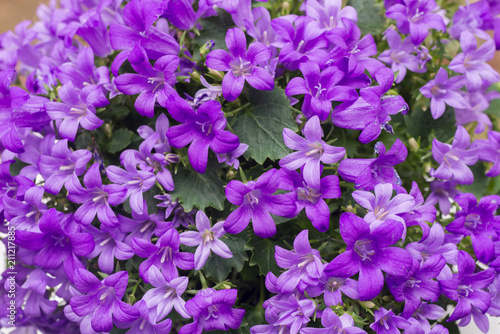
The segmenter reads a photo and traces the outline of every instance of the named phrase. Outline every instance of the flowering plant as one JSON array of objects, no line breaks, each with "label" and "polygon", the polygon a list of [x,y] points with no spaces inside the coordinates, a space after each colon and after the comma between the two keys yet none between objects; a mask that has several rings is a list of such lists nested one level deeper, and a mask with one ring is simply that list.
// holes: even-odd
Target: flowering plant
[{"label": "flowering plant", "polygon": [[241,333],[262,334],[379,333],[432,334],[455,333],[473,319],[481,331],[488,332],[488,315],[500,316],[500,216],[496,215],[500,200],[499,75],[488,63],[500,47],[500,5],[495,0],[482,0],[463,6],[448,0],[296,0],[83,0],[53,0],[37,9],[38,22],[21,22],[14,31],[0,34],[0,231],[8,251],[8,267],[1,277],[0,324],[23,332],[64,333]]}]

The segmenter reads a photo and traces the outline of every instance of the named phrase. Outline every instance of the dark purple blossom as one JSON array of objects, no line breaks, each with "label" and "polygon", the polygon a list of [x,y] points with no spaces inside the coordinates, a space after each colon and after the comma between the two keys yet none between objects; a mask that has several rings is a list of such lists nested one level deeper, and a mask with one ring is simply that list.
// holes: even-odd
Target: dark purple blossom
[{"label": "dark purple blossom", "polygon": [[77,226],[73,223],[64,226],[67,219],[71,219],[71,215],[62,215],[58,216],[56,209],[52,208],[47,211],[40,220],[39,225],[40,232],[17,231],[16,236],[16,243],[20,246],[37,252],[33,259],[33,263],[37,266],[43,269],[57,269],[62,266],[69,277],[80,264],[75,256],[87,256],[94,250],[94,241],[91,233],[80,233]]},{"label": "dark purple blossom", "polygon": [[297,334],[301,330],[302,326],[308,323],[316,310],[316,305],[312,300],[305,298],[299,298],[298,296],[291,294],[293,295],[286,295],[280,300],[276,300],[272,302],[272,311],[267,311],[271,308],[266,309],[266,320],[267,318],[267,314],[274,312],[276,313],[276,318],[273,324],[275,327],[284,331],[284,328],[288,328],[290,334]]},{"label": "dark purple blossom", "polygon": [[204,103],[195,111],[185,100],[178,98],[170,98],[168,108],[170,115],[175,119],[183,124],[171,127],[167,130],[167,136],[172,146],[178,148],[191,144],[188,150],[189,161],[197,173],[204,173],[206,169],[208,158],[208,151],[210,147],[216,154],[228,153],[235,150],[239,145],[239,140],[237,136],[228,131],[224,130],[226,126],[227,122],[221,109],[220,103],[216,101],[209,101]]},{"label": "dark purple blossom", "polygon": [[102,87],[105,85],[110,83],[109,70],[107,66],[101,66],[97,68],[94,63],[94,54],[91,47],[84,47],[79,53],[75,61],[64,63],[58,67],[59,72],[56,75],[57,77],[63,85],[71,81],[76,89],[82,89],[86,86],[97,86]]},{"label": "dark purple blossom", "polygon": [[150,139],[154,139],[155,143],[154,148],[157,153],[167,153],[171,151],[169,143],[166,134],[169,128],[169,122],[168,117],[164,114],[158,115],[155,125],[155,131],[150,127],[146,125],[141,126],[137,129],[137,133],[145,140]]},{"label": "dark purple blossom", "polygon": [[342,9],[342,2],[337,0],[328,0],[322,1],[312,0],[308,0],[305,5],[306,15],[315,19],[316,21],[310,24],[310,29],[326,32],[337,27],[345,28],[344,21],[343,19],[348,19],[354,22],[357,22],[357,12],[355,8],[351,6],[346,6]]},{"label": "dark purple blossom", "polygon": [[176,82],[174,74],[179,64],[179,60],[178,56],[168,55],[160,57],[152,67],[146,53],[142,48],[138,50],[133,50],[129,55],[130,64],[137,73],[125,73],[115,78],[115,82],[117,89],[127,95],[132,95],[139,94],[134,105],[139,114],[149,117],[154,117],[154,108],[156,100],[163,108],[167,108],[169,97],[178,95],[173,86]]},{"label": "dark purple blossom", "polygon": [[220,221],[211,227],[210,221],[205,213],[201,210],[196,213],[196,227],[198,231],[187,231],[180,234],[180,242],[185,245],[193,247],[198,246],[194,255],[194,269],[198,270],[202,268],[210,255],[211,251],[223,258],[231,258],[233,255],[228,247],[220,238],[226,233],[223,228],[224,221]]},{"label": "dark purple blossom", "polygon": [[142,239],[134,238],[132,241],[132,249],[137,255],[147,259],[140,264],[139,269],[140,276],[145,282],[149,282],[147,274],[150,267],[154,265],[161,271],[167,280],[171,280],[179,276],[177,268],[185,270],[189,270],[194,268],[194,257],[193,253],[181,252],[179,248],[180,242],[179,233],[173,228],[167,231],[157,240],[156,244],[152,244],[151,241]]},{"label": "dark purple blossom", "polygon": [[370,87],[361,89],[359,98],[353,102],[346,102],[335,108],[332,114],[332,123],[340,127],[349,129],[362,130],[359,138],[360,142],[365,144],[374,140],[380,135],[382,129],[383,129],[393,134],[393,129],[388,123],[391,119],[390,115],[394,115],[400,113],[405,114],[408,110],[408,106],[401,96],[384,95],[392,86],[394,79],[394,75],[391,69],[385,68],[376,72],[375,77],[380,86]]},{"label": "dark purple blossom", "polygon": [[44,188],[35,186],[28,189],[24,195],[23,201],[7,196],[3,197],[4,218],[9,221],[9,225],[15,226],[16,230],[23,230],[35,232],[39,232],[39,223],[42,216],[47,210],[47,205],[42,202],[42,200],[44,193]]},{"label": "dark purple blossom", "polygon": [[382,271],[395,276],[404,276],[410,271],[412,264],[412,257],[406,250],[396,247],[388,247],[394,244],[401,238],[403,231],[403,227],[394,221],[390,220],[386,221],[372,231],[367,222],[351,213],[342,213],[340,220],[340,231],[343,239],[347,246],[346,251],[335,258],[324,269],[326,275],[338,277],[350,277],[359,272],[359,292],[360,300],[370,300],[377,296],[382,290],[384,283],[384,278]]},{"label": "dark purple blossom", "polygon": [[110,206],[114,206],[122,203],[126,198],[127,190],[124,186],[112,184],[108,185],[103,185],[99,169],[99,165],[95,162],[88,170],[83,179],[86,188],[83,188],[75,173],[70,180],[66,182],[66,187],[69,193],[68,198],[71,202],[83,204],[75,211],[75,220],[82,225],[89,225],[96,215],[101,223],[110,227],[114,227],[119,224],[115,213]]},{"label": "dark purple blossom", "polygon": [[441,67],[434,78],[421,88],[420,91],[423,96],[431,99],[430,107],[433,118],[436,119],[442,116],[445,111],[447,105],[448,105],[454,108],[466,108],[467,104],[462,95],[458,92],[465,84],[465,76],[456,76],[448,79],[448,74],[446,70]]},{"label": "dark purple blossom", "polygon": [[248,148],[249,146],[246,144],[240,143],[238,147],[234,150],[230,152],[226,153],[217,154],[217,158],[219,163],[225,163],[229,166],[233,167],[234,169],[238,169],[240,164],[238,158],[244,154]]},{"label": "dark purple blossom", "polygon": [[497,234],[494,227],[498,224],[498,217],[494,216],[500,204],[500,196],[495,195],[485,196],[480,199],[479,203],[474,195],[469,193],[456,195],[455,200],[462,209],[455,214],[455,218],[446,228],[449,232],[466,236],[471,236],[472,245],[475,253],[478,260],[484,263],[490,262],[494,257],[494,244],[493,240],[497,240]]},{"label": "dark purple blossom", "polygon": [[424,203],[424,199],[422,194],[416,182],[413,182],[411,190],[409,194],[414,199],[415,205],[412,209],[406,212],[400,213],[399,216],[403,218],[407,226],[419,225],[421,227],[423,235],[423,240],[427,237],[429,233],[429,227],[428,223],[434,223],[436,216],[436,209],[433,204]]},{"label": "dark purple blossom", "polygon": [[489,108],[491,100],[500,97],[499,93],[493,91],[483,94],[480,92],[462,92],[463,95],[466,102],[466,107],[463,109],[459,108],[455,108],[456,125],[460,125],[464,126],[474,122],[476,123],[475,132],[477,135],[483,132],[487,129],[489,133],[493,125],[489,116],[484,112]]},{"label": "dark purple blossom", "polygon": [[491,304],[491,297],[489,293],[484,290],[492,283],[495,277],[495,272],[493,268],[489,268],[476,273],[475,272],[476,263],[466,251],[458,251],[458,273],[453,274],[452,278],[448,280],[441,280],[440,283],[444,294],[451,299],[458,302],[453,312],[447,321],[454,321],[470,316],[474,308],[479,309],[476,315],[480,318],[487,311]]},{"label": "dark purple blossom", "polygon": [[136,320],[126,325],[131,328],[125,333],[131,334],[138,333],[142,332],[152,334],[168,334],[171,332],[172,324],[172,320],[168,318],[158,323],[154,322],[152,324],[149,320],[151,314],[145,301],[141,300],[134,304],[134,308],[139,312],[140,316]]},{"label": "dark purple blossom", "polygon": [[355,183],[356,189],[369,190],[373,190],[376,184],[381,183],[391,183],[397,191],[402,191],[401,181],[396,171],[393,166],[402,163],[407,157],[408,151],[405,145],[398,139],[396,141],[388,152],[382,142],[378,142],[375,146],[375,153],[380,155],[376,158],[370,159],[345,159],[340,162],[338,170],[339,175],[346,181]]},{"label": "dark purple blossom", "polygon": [[[343,277],[329,277],[323,272],[318,281],[318,285],[307,287],[306,291],[309,296],[314,297],[319,296],[323,293],[323,298],[325,305],[330,306],[343,305],[342,294],[344,294],[350,298],[355,300],[359,299],[358,282],[352,279]],[[325,268],[328,264],[324,264]]]},{"label": "dark purple blossom", "polygon": [[467,131],[462,126],[458,126],[452,144],[442,143],[436,139],[433,139],[432,148],[433,157],[440,165],[437,170],[431,170],[431,176],[445,180],[454,180],[461,184],[471,184],[474,180],[473,173],[467,165],[474,165],[478,159],[478,150],[474,147],[470,148],[470,137]]},{"label": "dark purple blossom", "polygon": [[488,86],[492,83],[500,81],[500,75],[489,64],[485,63],[493,59],[495,52],[495,45],[493,40],[487,41],[478,48],[476,38],[469,32],[465,31],[460,34],[460,43],[463,53],[458,54],[449,64],[449,69],[461,74],[465,74],[466,80],[466,89],[471,92],[477,91],[483,86]]},{"label": "dark purple blossom", "polygon": [[304,138],[287,128],[283,129],[283,137],[285,144],[290,148],[297,151],[286,156],[280,160],[280,167],[290,170],[294,170],[304,166],[303,171],[304,180],[311,186],[316,188],[320,188],[321,162],[329,164],[337,162],[345,156],[345,149],[341,147],[336,147],[328,145],[322,139],[324,134],[320,124],[320,120],[318,116],[313,116],[306,124],[303,129]]},{"label": "dark purple blossom", "polygon": [[93,331],[100,332],[110,332],[113,328],[113,322],[130,323],[138,318],[139,312],[130,305],[121,301],[126,291],[129,276],[126,271],[121,271],[106,277],[103,281],[99,281],[93,274],[86,270],[82,269],[78,269],[73,273],[73,278],[76,287],[83,295],[71,297],[70,303],[72,311],[80,317],[90,316],[90,324]]},{"label": "dark purple blossom", "polygon": [[433,11],[439,8],[436,4],[435,0],[403,0],[403,4],[395,4],[389,8],[386,13],[386,16],[397,21],[397,27],[399,32],[403,34],[410,34],[410,36],[414,45],[419,45],[424,41],[428,34],[428,29],[434,29],[442,31],[446,31],[446,26],[441,16]]},{"label": "dark purple blossom", "polygon": [[297,70],[300,63],[306,62],[308,60],[318,63],[325,63],[328,59],[328,53],[325,49],[329,42],[323,36],[323,32],[318,29],[314,29],[315,19],[305,16],[284,16],[272,20],[271,24],[278,37],[273,46],[280,48],[279,61],[282,62],[286,69],[292,70]]},{"label": "dark purple blossom", "polygon": [[263,238],[273,236],[276,232],[276,226],[270,213],[280,216],[289,217],[295,216],[296,205],[293,198],[285,194],[272,195],[278,190],[279,184],[279,171],[274,168],[261,175],[256,181],[250,181],[245,184],[239,181],[235,180],[230,181],[224,190],[228,201],[239,207],[228,216],[224,224],[224,228],[227,232],[232,234],[239,233],[245,229],[251,220],[255,234]]},{"label": "dark purple blossom", "polygon": [[451,204],[450,200],[451,200],[458,194],[462,192],[454,188],[458,185],[456,181],[443,181],[435,180],[431,182],[430,187],[431,192],[428,196],[426,200],[426,204],[436,205],[438,202],[441,213],[446,215],[450,213]]},{"label": "dark purple blossom", "polygon": [[358,97],[357,93],[353,88],[345,86],[336,86],[339,81],[343,78],[344,73],[334,66],[327,68],[320,72],[320,68],[318,64],[314,62],[309,61],[299,64],[299,68],[305,78],[295,77],[290,80],[286,88],[286,94],[289,96],[304,94],[304,99],[301,110],[307,118],[318,116],[321,121],[326,120],[329,116],[332,109],[332,101],[350,101],[354,100]]},{"label": "dark purple blossom", "polygon": [[330,225],[330,211],[328,206],[324,199],[337,198],[341,196],[338,177],[335,175],[329,175],[321,179],[319,187],[314,187],[310,185],[295,171],[290,171],[283,174],[280,184],[280,188],[296,193],[297,214],[305,207],[306,215],[316,229],[321,232],[326,232]]},{"label": "dark purple blossom", "polygon": [[210,68],[220,71],[227,71],[222,82],[222,90],[224,98],[229,101],[234,101],[240,94],[246,81],[254,88],[260,90],[272,90],[274,87],[274,81],[272,76],[264,69],[256,65],[258,65],[267,61],[272,57],[268,47],[259,42],[254,42],[246,49],[246,37],[242,30],[238,28],[228,30],[225,39],[229,52],[220,49],[210,52],[207,56],[206,64]]},{"label": "dark purple blossom", "polygon": [[186,308],[189,314],[193,315],[193,323],[186,325],[179,330],[179,334],[200,334],[204,331],[220,330],[227,331],[231,328],[235,329],[239,328],[246,310],[232,308],[237,298],[237,289],[219,290],[219,291],[209,288],[199,291],[193,299],[189,300],[186,304]]},{"label": "dark purple blossom", "polygon": [[441,290],[438,282],[434,280],[441,272],[446,263],[445,258],[441,255],[435,254],[422,263],[413,257],[413,265],[408,274],[402,277],[387,276],[387,284],[396,301],[405,302],[404,311],[400,314],[406,319],[410,317],[417,309],[420,305],[422,300],[427,300],[432,302],[436,302],[440,296]]},{"label": "dark purple blossom", "polygon": [[487,171],[486,176],[490,177],[494,177],[500,175],[500,132],[494,131],[489,131],[487,135],[489,139],[478,139],[473,142],[473,147],[477,147],[478,155],[479,160],[481,160],[493,163],[492,167]]}]

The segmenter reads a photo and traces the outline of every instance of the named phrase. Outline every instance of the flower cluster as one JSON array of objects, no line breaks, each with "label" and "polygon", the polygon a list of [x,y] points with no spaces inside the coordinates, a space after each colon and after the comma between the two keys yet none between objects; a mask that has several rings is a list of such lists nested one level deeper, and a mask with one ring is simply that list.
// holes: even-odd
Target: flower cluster
[{"label": "flower cluster", "polygon": [[9,251],[8,268],[0,278],[0,326],[47,333],[160,333],[247,332],[254,334],[319,334],[323,333],[446,334],[456,320],[461,327],[473,320],[482,332],[488,332],[487,314],[500,317],[500,237],[499,220],[500,135],[494,121],[498,113],[491,102],[500,97],[500,76],[488,63],[498,48],[500,5],[488,0],[463,5],[437,0],[353,1],[343,8],[341,0],[282,1],[278,0],[88,0],[84,1],[54,0],[38,8],[36,22],[25,21],[0,36],[0,211],[2,240]]}]

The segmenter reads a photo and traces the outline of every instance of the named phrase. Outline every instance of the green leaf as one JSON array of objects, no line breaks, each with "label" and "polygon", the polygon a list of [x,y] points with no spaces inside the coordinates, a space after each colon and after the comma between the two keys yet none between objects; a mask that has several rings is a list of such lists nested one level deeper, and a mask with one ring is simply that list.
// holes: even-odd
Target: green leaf
[{"label": "green leaf", "polygon": [[212,40],[215,42],[214,49],[222,49],[227,50],[227,47],[225,43],[225,37],[227,32],[230,28],[234,27],[234,24],[230,14],[223,10],[219,8],[217,16],[213,16],[200,20],[199,23],[203,28],[200,32],[200,35],[195,37],[193,40],[194,43],[202,47],[207,41]]},{"label": "green leaf", "polygon": [[178,174],[173,175],[173,179],[175,187],[174,191],[171,192],[172,200],[178,199],[186,211],[190,211],[195,207],[202,211],[207,207],[212,207],[221,211],[224,209],[225,194],[223,189],[225,185],[218,177],[214,169],[209,166],[204,174],[200,174],[194,171],[181,170]]},{"label": "green leaf", "polygon": [[90,145],[92,139],[89,132],[87,131],[82,131],[76,138],[75,143],[75,147],[78,149],[87,149]]},{"label": "green leaf", "polygon": [[357,24],[361,31],[362,35],[370,34],[375,35],[379,34],[384,30],[385,26],[385,18],[382,13],[382,9],[381,5],[372,0],[348,0],[348,5],[352,6],[356,9],[358,16],[358,20]]},{"label": "green leaf", "polygon": [[234,123],[232,127],[236,135],[240,138],[240,142],[250,145],[244,156],[248,159],[252,158],[260,164],[263,164],[266,159],[276,160],[282,158],[291,152],[286,146],[283,140],[283,129],[288,128],[294,131],[298,130],[290,109],[288,100],[283,89],[277,87],[271,91],[260,91],[253,88],[249,89],[248,97],[251,107],[237,114]]},{"label": "green leaf", "polygon": [[469,167],[474,175],[474,182],[469,185],[461,185],[460,188],[467,192],[473,193],[477,198],[483,197],[486,193],[490,180],[485,174],[486,173],[485,169],[484,164],[479,163]]},{"label": "green leaf", "polygon": [[20,174],[20,171],[25,167],[30,165],[26,163],[21,161],[17,158],[14,158],[15,161],[9,165],[9,171],[11,176],[16,176]]},{"label": "green leaf", "polygon": [[411,111],[410,114],[404,116],[404,121],[409,135],[417,139],[421,137],[421,146],[424,147],[431,143],[431,131],[434,132],[436,139],[442,142],[446,142],[455,135],[456,127],[456,120],[452,108],[448,107],[441,117],[436,120],[433,119],[430,109],[424,110],[417,108]]},{"label": "green leaf", "polygon": [[261,239],[255,243],[253,248],[252,255],[250,260],[249,265],[252,266],[258,265],[260,269],[260,274],[265,276],[270,270],[273,274],[278,275],[280,269],[277,264],[275,258],[275,243],[267,239]]},{"label": "green leaf", "polygon": [[129,145],[131,144],[133,135],[134,135],[130,130],[126,129],[119,129],[115,131],[114,131],[111,139],[109,143],[107,148],[110,153],[116,153],[123,150],[124,149]]},{"label": "green leaf", "polygon": [[221,240],[228,246],[234,256],[228,259],[224,259],[213,253],[210,256],[203,268],[206,274],[211,277],[220,282],[225,280],[232,268],[234,268],[238,271],[242,271],[245,261],[249,260],[245,250],[245,245],[248,240],[248,237],[244,232],[236,235],[226,234]]}]

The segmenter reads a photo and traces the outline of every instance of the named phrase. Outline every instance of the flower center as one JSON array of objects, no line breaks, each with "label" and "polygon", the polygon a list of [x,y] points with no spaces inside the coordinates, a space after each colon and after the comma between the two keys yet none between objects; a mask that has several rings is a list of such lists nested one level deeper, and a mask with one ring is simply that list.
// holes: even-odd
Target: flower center
[{"label": "flower center", "polygon": [[51,238],[55,240],[54,246],[55,245],[63,247],[66,246],[67,242],[67,239],[65,235],[55,234],[51,234]]},{"label": "flower center", "polygon": [[459,296],[468,298],[469,293],[473,291],[470,285],[458,285],[457,292]]},{"label": "flower center", "polygon": [[244,196],[244,200],[246,204],[250,204],[252,207],[259,204],[259,194],[256,194],[254,189]]},{"label": "flower center", "polygon": [[250,61],[244,60],[240,57],[237,58],[239,59],[235,59],[231,62],[230,66],[233,73],[235,77],[238,77],[246,75],[251,75],[253,71],[253,65]]},{"label": "flower center", "polygon": [[326,88],[322,88],[322,87],[321,83],[317,83],[319,84],[313,88],[317,90],[316,91],[315,97],[319,99],[322,93],[328,89]]},{"label": "flower center", "polygon": [[211,242],[215,240],[214,233],[214,232],[207,229],[205,229],[205,230],[202,237],[203,243],[203,245],[206,245],[207,242]]},{"label": "flower center", "polygon": [[301,269],[307,266],[309,264],[313,262],[314,262],[314,256],[312,253],[308,253],[300,258],[302,261],[296,266]]},{"label": "flower center", "polygon": [[324,151],[324,150],[321,143],[317,142],[313,143],[308,143],[307,145],[313,148],[305,153],[306,156],[311,156],[312,154],[314,158],[319,159],[322,155]]},{"label": "flower center", "polygon": [[93,192],[94,193],[94,197],[92,199],[93,202],[97,204],[97,203],[102,204],[106,204],[107,202],[108,196],[109,194],[100,189],[98,189]]},{"label": "flower center", "polygon": [[415,15],[413,17],[409,18],[409,21],[412,23],[414,23],[420,20],[421,18],[425,13],[426,12],[420,12],[418,8],[417,9]]},{"label": "flower center", "polygon": [[344,286],[347,279],[345,278],[330,277],[327,283],[325,290],[332,292],[334,292],[336,291],[343,286]]},{"label": "flower center", "polygon": [[[166,261],[171,262],[173,259],[173,251],[171,247],[168,246],[164,248],[162,256],[160,260],[161,265],[162,264]],[[162,252],[161,248],[159,252]]]},{"label": "flower center", "polygon": [[416,278],[411,277],[405,284],[405,286],[412,288],[415,287],[420,287],[419,283],[423,282],[420,280],[414,279]]},{"label": "flower center", "polygon": [[461,159],[454,154],[453,150],[448,151],[443,157],[443,161],[449,166],[452,167],[452,163],[455,162],[459,161]]},{"label": "flower center", "polygon": [[164,78],[160,77],[149,77],[147,80],[148,84],[155,85],[152,91],[154,93],[161,88],[164,88],[162,87],[164,84]]},{"label": "flower center", "polygon": [[371,257],[375,254],[375,251],[371,240],[364,238],[366,239],[357,240],[354,246],[354,251],[360,256],[362,261],[369,260],[367,261],[372,261]]},{"label": "flower center", "polygon": [[478,226],[476,225],[481,225],[482,223],[480,215],[475,213],[471,213],[473,214],[468,214],[465,219],[465,223],[464,224],[467,229],[472,230],[476,228]]},{"label": "flower center", "polygon": [[297,199],[300,200],[307,201],[313,204],[317,203],[321,197],[321,193],[316,189],[312,188],[308,186],[304,186],[306,187],[301,187],[297,188]]},{"label": "flower center", "polygon": [[196,121],[195,123],[198,125],[201,132],[207,134],[205,135],[209,135],[211,133],[213,125],[208,121],[202,122]]},{"label": "flower center", "polygon": [[376,219],[381,220],[385,220],[386,216],[388,215],[389,211],[386,211],[385,208],[380,208],[382,207],[378,206],[374,209],[374,214]]},{"label": "flower center", "polygon": [[218,308],[214,305],[212,305],[207,308],[208,314],[206,318],[205,316],[205,320],[209,320],[211,318],[217,319],[219,315],[218,314]]}]

